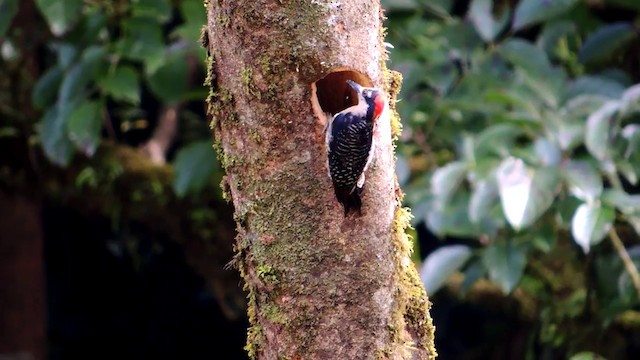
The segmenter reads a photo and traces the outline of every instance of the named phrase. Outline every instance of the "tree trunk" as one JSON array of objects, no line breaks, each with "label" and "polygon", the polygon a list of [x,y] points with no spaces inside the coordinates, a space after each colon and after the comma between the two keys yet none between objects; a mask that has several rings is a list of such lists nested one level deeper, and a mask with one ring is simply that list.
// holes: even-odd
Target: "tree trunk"
[{"label": "tree trunk", "polygon": [[[46,297],[44,263],[44,244],[39,201],[31,198],[35,188],[28,188],[27,196],[18,195],[6,189],[5,183],[11,184],[23,181],[24,177],[12,175],[10,164],[25,160],[30,163],[30,150],[23,152],[1,152],[6,161],[1,161],[2,179],[0,186],[0,359],[33,360],[41,360],[47,358],[46,309]],[[22,129],[30,127],[32,119],[37,117],[31,102],[33,76],[39,73],[37,50],[41,40],[37,38],[39,31],[36,25],[40,17],[33,0],[19,1],[18,12],[12,20],[7,34],[12,33],[14,37],[11,42],[22,59],[19,65],[1,60],[3,67],[0,71],[2,99],[0,114],[2,126],[8,123]],[[13,143],[18,137],[8,136],[1,139],[6,143]],[[19,114],[20,118],[15,120],[13,112]],[[0,6],[3,11],[7,11],[6,6]]]},{"label": "tree trunk", "polygon": [[[399,122],[393,106],[400,82],[400,75],[386,70],[380,1],[333,2],[324,0],[282,1],[263,0],[235,1],[206,1],[208,23],[202,41],[210,52],[208,84],[211,88],[208,104],[218,152],[226,173],[222,188],[234,204],[238,231],[235,262],[249,292],[249,315],[251,326],[248,333],[247,349],[251,358],[268,359],[428,359],[436,356],[433,344],[433,327],[428,312],[430,304],[409,257],[411,243],[404,233],[410,214],[400,206],[401,196],[394,173],[393,141]],[[366,86],[376,86],[387,91],[391,107],[381,117],[375,134],[377,143],[364,188],[362,215],[351,214],[345,217],[327,175],[324,129],[326,122],[325,112],[334,113],[355,103],[346,83],[347,78]]]},{"label": "tree trunk", "polygon": [[41,232],[40,207],[23,197],[7,194],[0,189],[0,250],[0,359],[19,359],[40,360],[46,357],[45,306],[45,287],[43,263],[43,237]]}]

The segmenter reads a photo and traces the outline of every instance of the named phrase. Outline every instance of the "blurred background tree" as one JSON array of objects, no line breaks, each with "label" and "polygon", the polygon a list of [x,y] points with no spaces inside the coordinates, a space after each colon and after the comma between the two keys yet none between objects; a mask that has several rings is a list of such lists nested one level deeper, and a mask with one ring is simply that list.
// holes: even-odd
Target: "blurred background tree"
[{"label": "blurred background tree", "polygon": [[[414,214],[415,258],[432,299],[438,352],[443,359],[615,359],[636,358],[640,352],[640,279],[637,268],[640,263],[640,151],[640,4],[637,0],[386,0],[390,67],[403,73],[405,80],[398,107],[405,127],[398,149],[398,176]],[[218,187],[222,174],[211,148],[211,137],[204,111],[204,52],[197,41],[206,17],[202,0],[0,0],[0,315],[0,354],[50,359],[176,358],[244,358],[244,299],[236,272],[222,269],[231,258],[234,229],[231,212]]]},{"label": "blurred background tree", "polygon": [[[223,269],[233,256],[234,224],[229,205],[222,199],[219,185],[222,174],[217,163],[204,110],[205,52],[198,40],[206,18],[202,0],[81,1],[4,1],[0,1],[0,149],[0,185],[2,189],[3,229],[0,244],[0,288],[0,354],[33,353],[38,360],[48,351],[50,359],[93,358],[191,358],[212,357],[226,346],[242,358],[246,326],[244,300],[237,273]],[[22,232],[21,228],[39,226],[41,231]],[[34,328],[17,331],[27,321]],[[46,336],[36,336],[46,325]]]}]

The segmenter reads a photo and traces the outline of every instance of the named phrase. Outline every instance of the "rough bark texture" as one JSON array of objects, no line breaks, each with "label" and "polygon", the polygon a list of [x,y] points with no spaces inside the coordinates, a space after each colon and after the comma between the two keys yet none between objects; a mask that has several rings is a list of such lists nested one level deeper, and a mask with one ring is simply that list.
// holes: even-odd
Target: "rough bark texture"
[{"label": "rough bark texture", "polygon": [[[202,41],[209,51],[209,109],[220,158],[227,174],[223,182],[224,193],[233,201],[238,229],[236,262],[249,292],[249,315],[251,323],[247,346],[250,356],[262,359],[309,359],[434,358],[433,327],[428,313],[429,303],[408,256],[411,246],[404,232],[410,214],[400,207],[401,194],[394,176],[393,129],[398,122],[393,105],[399,86],[399,76],[386,70],[380,1],[337,2],[256,0],[252,1],[207,1],[208,22]],[[325,112],[337,112],[353,103],[345,79],[353,79],[365,85],[383,88],[388,92],[392,107],[381,118],[376,134],[377,146],[363,194],[363,215],[344,217],[327,175],[324,140]]]}]

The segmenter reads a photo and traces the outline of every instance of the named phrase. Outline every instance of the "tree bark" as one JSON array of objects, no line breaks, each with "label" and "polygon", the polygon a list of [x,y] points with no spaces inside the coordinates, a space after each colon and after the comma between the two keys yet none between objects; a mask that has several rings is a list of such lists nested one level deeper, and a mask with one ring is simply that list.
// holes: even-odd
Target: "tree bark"
[{"label": "tree bark", "polygon": [[[400,205],[402,195],[394,175],[393,139],[399,124],[394,105],[400,82],[399,74],[388,71],[385,66],[386,54],[383,42],[382,12],[378,1],[336,2],[320,0],[290,1],[257,0],[253,1],[205,1],[209,21],[203,35],[203,43],[210,53],[207,84],[212,88],[208,101],[217,150],[226,172],[223,186],[226,196],[233,201],[238,231],[235,262],[249,291],[249,317],[251,324],[246,348],[252,358],[267,359],[428,359],[436,356],[433,344],[433,327],[428,312],[430,304],[409,257],[411,243],[404,232],[410,216]],[[327,175],[324,133],[327,112],[334,113],[355,103],[346,83],[347,79],[386,90],[391,105],[379,120],[375,136],[377,144],[363,193],[363,214],[344,216]]]},{"label": "tree bark", "polygon": [[0,358],[41,360],[46,358],[46,333],[45,288],[43,262],[43,237],[41,231],[39,206],[23,197],[7,194],[0,189],[0,250]]}]

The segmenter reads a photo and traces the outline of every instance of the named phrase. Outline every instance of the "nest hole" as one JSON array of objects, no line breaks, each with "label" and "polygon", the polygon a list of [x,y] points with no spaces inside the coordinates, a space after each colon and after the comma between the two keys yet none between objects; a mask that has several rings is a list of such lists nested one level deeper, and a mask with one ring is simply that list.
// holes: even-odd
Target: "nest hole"
[{"label": "nest hole", "polygon": [[359,72],[342,68],[344,69],[335,69],[322,78],[312,84],[312,103],[314,112],[319,118],[324,119],[327,113],[333,115],[349,107],[357,104],[357,95],[353,89],[347,84],[346,80],[352,80],[365,87],[371,87],[373,82],[365,75]]}]

